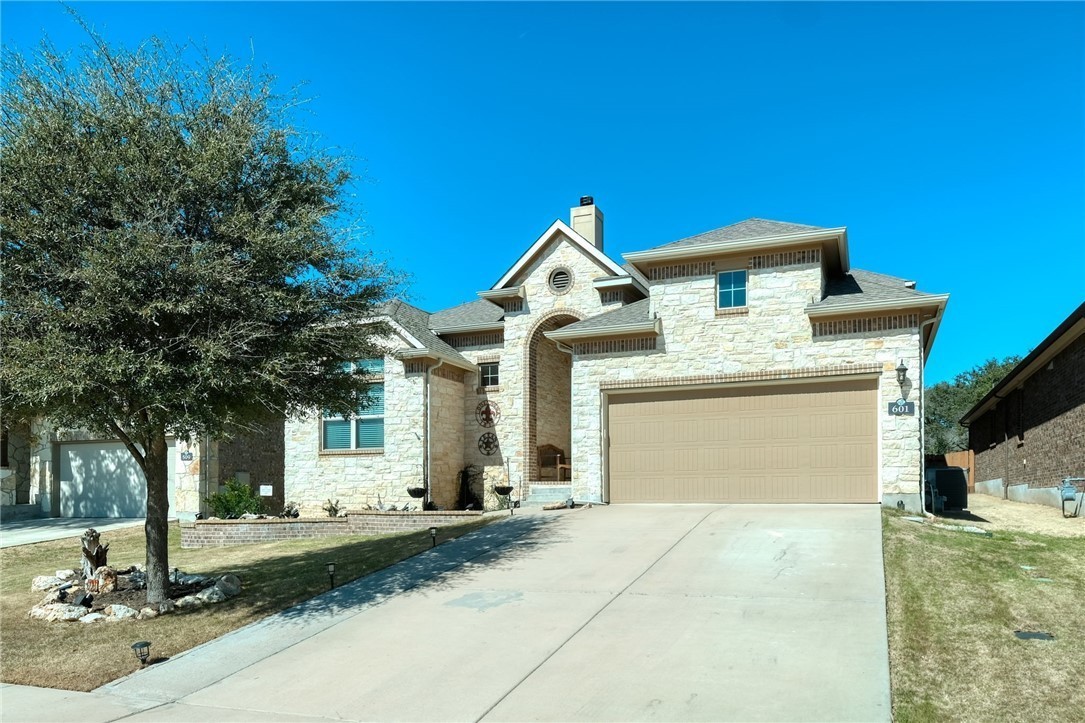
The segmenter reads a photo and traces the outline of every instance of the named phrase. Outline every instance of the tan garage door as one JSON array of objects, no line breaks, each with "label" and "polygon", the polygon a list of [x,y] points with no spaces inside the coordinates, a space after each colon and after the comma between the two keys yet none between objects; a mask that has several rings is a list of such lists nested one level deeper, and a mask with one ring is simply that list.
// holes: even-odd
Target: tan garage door
[{"label": "tan garage door", "polygon": [[877,502],[876,379],[844,382],[655,393],[612,394],[608,404],[610,502],[823,502]]}]

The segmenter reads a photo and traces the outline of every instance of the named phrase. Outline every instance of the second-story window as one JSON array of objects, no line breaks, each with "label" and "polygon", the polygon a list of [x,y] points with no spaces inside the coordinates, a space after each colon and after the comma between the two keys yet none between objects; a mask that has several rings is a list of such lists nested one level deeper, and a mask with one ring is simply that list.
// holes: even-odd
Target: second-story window
[{"label": "second-story window", "polygon": [[722,309],[744,307],[747,302],[747,270],[737,270],[735,271],[726,271],[718,273],[718,308]]},{"label": "second-story window", "polygon": [[485,387],[499,386],[499,363],[485,363],[479,365],[480,371],[480,386]]}]

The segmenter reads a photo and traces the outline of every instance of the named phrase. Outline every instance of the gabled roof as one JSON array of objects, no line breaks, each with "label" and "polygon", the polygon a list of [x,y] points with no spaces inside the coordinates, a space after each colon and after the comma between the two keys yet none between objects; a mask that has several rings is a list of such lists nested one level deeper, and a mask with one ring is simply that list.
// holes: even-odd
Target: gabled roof
[{"label": "gabled roof", "polygon": [[754,218],[642,251],[623,254],[626,259],[636,265],[647,263],[666,262],[727,254],[750,253],[771,249],[793,247],[797,245],[820,244],[825,257],[825,266],[830,270],[845,272],[849,270],[847,231],[845,227],[829,228]]},{"label": "gabled roof", "polygon": [[503,328],[504,311],[502,307],[490,301],[483,299],[476,300],[430,314],[428,328],[435,333],[449,333],[455,331],[462,331]]},{"label": "gabled roof", "polygon": [[609,336],[627,336],[645,334],[659,334],[661,330],[661,323],[659,319],[652,318],[649,313],[649,299],[646,298],[590,318],[566,326],[550,332],[544,332],[544,336],[550,339],[563,342]]},{"label": "gabled roof", "polygon": [[939,296],[909,288],[905,279],[853,268],[850,273],[830,277],[827,282],[825,297],[821,300],[810,305],[806,310],[825,311],[850,306],[859,303],[886,301],[918,301],[927,300],[934,304]]},{"label": "gabled roof", "polygon": [[669,249],[710,244],[726,241],[734,241],[773,237],[813,231],[826,230],[822,227],[755,218],[751,218],[740,222],[654,247],[649,250]]},{"label": "gabled roof", "polygon": [[608,327],[645,322],[650,320],[649,309],[649,299],[640,300],[560,328],[561,331],[585,331]]},{"label": "gabled roof", "polygon": [[475,369],[475,365],[453,348],[429,330],[430,314],[399,299],[394,299],[381,306],[380,312],[407,331],[413,339],[420,343],[422,348],[413,350],[414,354],[408,352],[408,356],[417,356],[419,351],[429,354],[439,359],[443,359],[463,368],[471,370]]},{"label": "gabled roof", "polygon": [[604,270],[615,276],[623,276],[628,274],[616,263],[595,246],[561,220],[556,220],[532,245],[502,277],[491,289],[496,290],[510,285],[517,277],[538,255],[555,236],[560,233],[567,237],[571,243],[596,263]]},{"label": "gabled roof", "polygon": [[1085,302],[1078,307],[1062,323],[1022,360],[971,409],[960,421],[966,426],[974,421],[987,411],[997,405],[997,402],[1022,385],[1034,374],[1052,361],[1055,356],[1085,333]]}]

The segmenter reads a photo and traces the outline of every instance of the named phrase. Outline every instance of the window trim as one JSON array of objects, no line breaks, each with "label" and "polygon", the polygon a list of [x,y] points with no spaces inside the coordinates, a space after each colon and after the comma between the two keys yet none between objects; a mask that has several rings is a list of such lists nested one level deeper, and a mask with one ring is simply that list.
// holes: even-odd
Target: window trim
[{"label": "window trim", "polygon": [[[720,270],[716,272],[715,292],[716,310],[726,312],[742,309],[748,309],[749,303],[749,274],[748,269],[742,268],[737,269],[730,269]],[[722,276],[726,274],[731,276],[738,273],[742,273],[744,277],[744,282],[741,288],[743,293],[744,303],[740,305],[733,304],[725,306],[721,305],[721,293],[723,290],[721,283]],[[733,295],[738,288],[732,284],[727,290]]]},{"label": "window trim", "polygon": [[[479,387],[485,388],[500,387],[500,362],[495,361],[493,362],[487,362],[479,363]],[[487,367],[494,367],[492,377],[488,377],[485,367]],[[490,383],[486,380],[490,378]]]}]

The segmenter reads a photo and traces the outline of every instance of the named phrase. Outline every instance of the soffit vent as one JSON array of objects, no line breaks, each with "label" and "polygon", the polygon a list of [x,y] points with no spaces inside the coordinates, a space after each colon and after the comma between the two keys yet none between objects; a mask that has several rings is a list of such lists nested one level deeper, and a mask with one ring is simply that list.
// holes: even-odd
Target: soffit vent
[{"label": "soffit vent", "polygon": [[563,267],[555,269],[550,275],[549,280],[549,288],[556,294],[564,294],[568,292],[572,285],[572,274],[569,269]]}]

